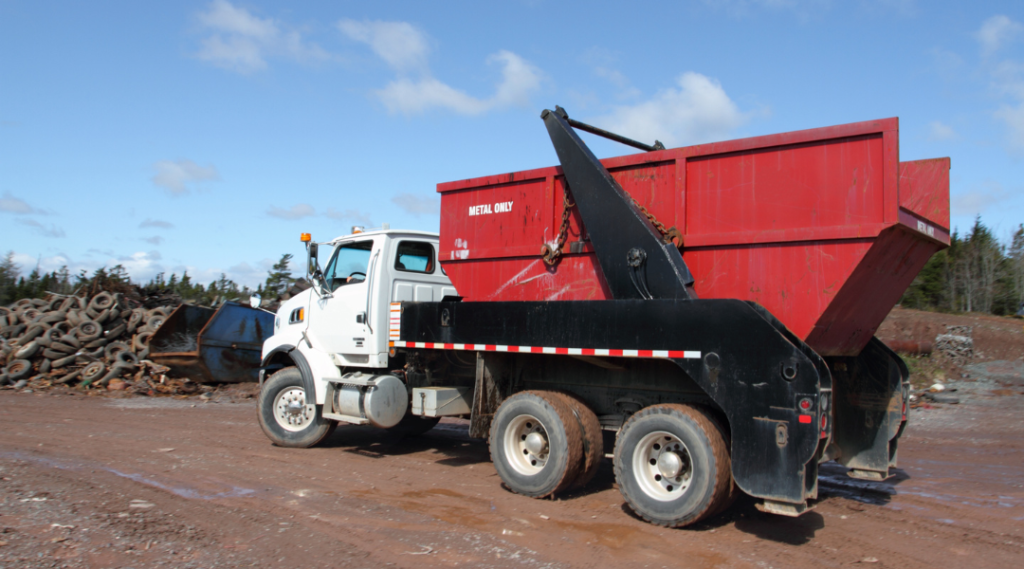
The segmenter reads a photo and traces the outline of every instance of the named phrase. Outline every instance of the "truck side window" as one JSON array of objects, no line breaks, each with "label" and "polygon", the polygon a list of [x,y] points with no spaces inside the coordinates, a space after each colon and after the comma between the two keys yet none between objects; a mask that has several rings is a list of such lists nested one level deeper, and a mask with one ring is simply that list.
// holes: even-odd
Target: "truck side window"
[{"label": "truck side window", "polygon": [[427,273],[432,273],[434,268],[434,250],[430,243],[415,241],[403,241],[398,244],[395,262],[395,269],[408,272]]},{"label": "truck side window", "polygon": [[347,243],[337,247],[324,273],[328,285],[333,291],[346,284],[362,282],[366,279],[366,273],[373,244],[372,240],[354,243]]}]

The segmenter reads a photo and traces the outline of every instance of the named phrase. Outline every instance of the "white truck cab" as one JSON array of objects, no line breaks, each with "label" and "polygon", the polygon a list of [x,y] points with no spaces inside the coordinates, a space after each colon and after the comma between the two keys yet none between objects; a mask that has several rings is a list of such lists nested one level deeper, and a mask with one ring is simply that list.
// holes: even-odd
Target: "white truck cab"
[{"label": "white truck cab", "polygon": [[[438,234],[419,231],[382,229],[355,233],[322,243],[309,242],[309,272],[312,276],[313,287],[286,301],[277,312],[272,336],[265,341],[263,347],[264,370],[261,374],[261,383],[266,372],[275,370],[275,354],[287,354],[303,373],[305,405],[323,405],[328,394],[328,384],[353,368],[386,369],[389,363],[388,342],[390,303],[405,301],[435,302],[458,294],[438,262]],[[321,246],[330,251],[325,265],[320,269],[316,254]]]}]

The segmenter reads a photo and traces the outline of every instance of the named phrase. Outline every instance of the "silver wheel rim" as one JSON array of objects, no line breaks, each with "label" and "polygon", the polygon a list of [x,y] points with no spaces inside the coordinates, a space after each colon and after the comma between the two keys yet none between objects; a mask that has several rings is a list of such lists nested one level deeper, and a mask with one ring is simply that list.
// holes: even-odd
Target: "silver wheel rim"
[{"label": "silver wheel rim", "polygon": [[518,473],[529,476],[536,475],[542,471],[549,457],[549,451],[548,434],[539,420],[532,415],[524,414],[512,419],[505,431],[503,443],[504,452],[510,466]]},{"label": "silver wheel rim", "polygon": [[296,432],[303,430],[311,423],[315,415],[314,407],[306,404],[304,388],[296,387],[289,387],[278,393],[273,403],[274,417],[278,425],[287,431]]},{"label": "silver wheel rim", "polygon": [[686,445],[676,436],[663,430],[645,435],[637,445],[633,457],[633,473],[637,483],[644,493],[655,500],[666,502],[676,500],[683,496],[689,488],[692,478],[692,460]]}]

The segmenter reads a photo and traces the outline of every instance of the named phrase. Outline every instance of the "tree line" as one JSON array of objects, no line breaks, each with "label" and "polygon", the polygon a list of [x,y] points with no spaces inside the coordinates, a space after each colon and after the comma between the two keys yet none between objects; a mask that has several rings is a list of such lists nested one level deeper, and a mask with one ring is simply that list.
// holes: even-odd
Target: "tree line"
[{"label": "tree line", "polygon": [[255,291],[246,286],[240,286],[222,273],[219,278],[206,285],[193,280],[186,270],[182,275],[160,273],[142,285],[133,284],[126,269],[119,264],[110,268],[102,267],[89,274],[85,269],[73,275],[66,266],[49,273],[41,272],[38,266],[25,275],[14,261],[14,252],[9,252],[0,263],[0,306],[5,306],[23,298],[44,298],[51,293],[66,295],[73,294],[90,297],[102,291],[130,294],[136,292],[142,295],[161,295],[172,294],[180,296],[182,300],[202,305],[210,305],[227,300],[246,302],[251,295],[255,292],[266,298],[275,299],[289,289],[296,280],[292,277],[289,265],[292,258],[292,254],[284,254],[268,273],[266,280],[258,285]]},{"label": "tree line", "polygon": [[904,307],[952,312],[978,312],[1009,316],[1020,310],[1024,301],[1024,224],[1019,225],[1008,244],[1001,243],[978,216],[969,232],[962,237],[956,231],[951,237],[950,247],[935,254],[921,271],[903,296],[901,303]]}]

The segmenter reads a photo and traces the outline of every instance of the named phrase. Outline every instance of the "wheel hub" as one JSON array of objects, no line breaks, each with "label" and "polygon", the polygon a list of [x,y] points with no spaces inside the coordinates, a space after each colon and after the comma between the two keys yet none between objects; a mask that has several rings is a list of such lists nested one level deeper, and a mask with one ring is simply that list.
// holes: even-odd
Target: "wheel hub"
[{"label": "wheel hub", "polygon": [[635,447],[633,459],[633,474],[642,491],[653,499],[666,502],[679,499],[688,490],[692,476],[692,467],[689,451],[680,438],[673,434],[665,431],[658,431],[646,434]]},{"label": "wheel hub", "polygon": [[544,468],[548,460],[549,452],[548,434],[544,427],[538,419],[528,414],[516,416],[511,420],[503,436],[503,449],[510,466],[522,475],[532,476],[540,473]]},{"label": "wheel hub", "polygon": [[288,431],[295,432],[301,431],[308,427],[315,417],[315,407],[306,404],[305,391],[299,387],[288,387],[279,392],[275,398],[273,407],[275,420],[280,427]]},{"label": "wheel hub", "polygon": [[534,432],[529,434],[524,442],[524,446],[531,454],[538,455],[542,454],[547,449],[547,442],[543,435],[537,432]]},{"label": "wheel hub", "polygon": [[657,462],[658,469],[663,477],[668,478],[674,478],[678,476],[683,466],[683,462],[681,457],[673,451],[666,451],[659,456]]}]

